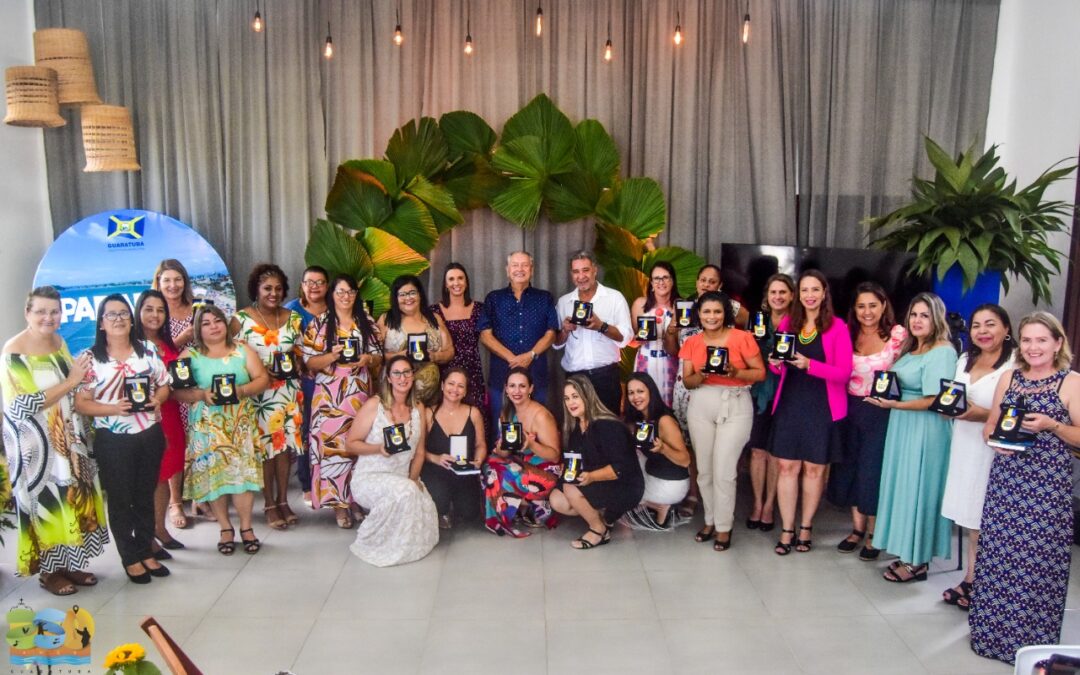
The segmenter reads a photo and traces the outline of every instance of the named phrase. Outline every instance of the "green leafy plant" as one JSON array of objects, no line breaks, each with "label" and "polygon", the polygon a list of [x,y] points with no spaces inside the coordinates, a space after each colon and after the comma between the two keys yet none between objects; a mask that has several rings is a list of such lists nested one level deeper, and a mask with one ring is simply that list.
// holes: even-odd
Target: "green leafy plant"
[{"label": "green leafy plant", "polygon": [[912,273],[918,275],[933,271],[940,281],[955,264],[962,270],[964,292],[971,288],[982,270],[1002,271],[1002,286],[1008,291],[1009,281],[1005,274],[1024,279],[1031,285],[1033,302],[1050,301],[1050,276],[1061,272],[1061,253],[1048,244],[1048,234],[1067,231],[1066,219],[1071,218],[1075,207],[1063,201],[1043,201],[1045,189],[1075,171],[1076,165],[1048,169],[1029,185],[1018,190],[1016,181],[1009,179],[999,162],[996,145],[977,156],[973,145],[954,159],[929,137],[923,140],[926,152],[935,170],[933,179],[913,178],[912,202],[886,215],[865,219],[871,235],[879,234],[872,244],[875,248],[915,253]]}]

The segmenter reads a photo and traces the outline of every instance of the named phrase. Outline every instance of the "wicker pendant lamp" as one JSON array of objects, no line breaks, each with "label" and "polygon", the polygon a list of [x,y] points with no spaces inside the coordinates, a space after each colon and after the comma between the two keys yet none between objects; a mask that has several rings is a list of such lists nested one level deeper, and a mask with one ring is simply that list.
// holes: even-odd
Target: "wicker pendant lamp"
[{"label": "wicker pendant lamp", "polygon": [[51,68],[57,72],[58,80],[58,100],[61,105],[75,105],[96,104],[102,102],[97,91],[87,38],[82,31],[63,28],[51,28],[35,31],[34,36],[35,63],[39,66]]},{"label": "wicker pendant lamp", "polygon": [[9,125],[25,127],[44,127],[53,128],[65,125],[66,121],[59,113],[59,105],[57,95],[57,73],[51,68],[35,66],[12,66],[5,70],[7,113],[3,121]]},{"label": "wicker pendant lamp", "polygon": [[133,127],[130,112],[126,107],[106,105],[87,105],[82,108],[82,130],[86,164],[83,172],[126,171],[137,171],[141,169],[137,159]]}]

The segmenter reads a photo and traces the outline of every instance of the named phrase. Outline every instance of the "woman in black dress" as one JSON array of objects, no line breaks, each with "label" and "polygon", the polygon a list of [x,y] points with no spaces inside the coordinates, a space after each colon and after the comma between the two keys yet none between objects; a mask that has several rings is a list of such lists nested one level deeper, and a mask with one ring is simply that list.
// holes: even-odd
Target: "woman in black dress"
[{"label": "woman in black dress", "polygon": [[[431,495],[439,514],[439,524],[442,529],[449,529],[452,523],[451,511],[459,522],[465,519],[479,520],[483,499],[480,471],[487,454],[482,413],[480,409],[468,403],[469,375],[463,368],[452,366],[443,373],[440,401],[433,407],[425,410],[426,433],[426,461],[421,472],[421,479]],[[453,450],[464,453],[465,463],[458,463]]]},{"label": "woman in black dress", "polygon": [[552,508],[565,515],[582,516],[590,529],[570,545],[577,549],[587,549],[608,543],[611,539],[609,523],[614,523],[622,514],[639,504],[644,492],[644,480],[628,428],[600,402],[591,383],[582,376],[570,376],[564,386],[564,463],[568,462],[568,454],[580,454],[580,469],[574,472],[571,465],[567,467],[557,488],[552,491],[550,499]]}]

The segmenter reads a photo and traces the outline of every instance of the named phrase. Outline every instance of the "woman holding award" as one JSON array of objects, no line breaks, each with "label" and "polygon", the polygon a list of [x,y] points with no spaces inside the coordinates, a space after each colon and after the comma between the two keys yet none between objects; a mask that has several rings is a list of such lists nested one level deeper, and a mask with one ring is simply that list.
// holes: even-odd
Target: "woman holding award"
[{"label": "woman holding award", "polygon": [[[155,534],[157,540],[153,546],[154,555],[161,560],[172,558],[157,545],[173,550],[183,549],[184,545],[169,534],[166,525],[167,509],[170,503],[180,504],[182,499],[182,479],[186,450],[186,435],[178,401],[171,397],[160,406],[161,426],[166,442],[154,496]],[[168,305],[162,293],[151,288],[140,295],[135,311],[137,319],[136,338],[153,343],[167,370],[175,363],[179,354],[168,330],[169,320]],[[172,493],[172,485],[175,481],[178,492]]]},{"label": "woman holding award", "polygon": [[1039,311],[1024,318],[1019,324],[1019,350],[1015,358],[1018,367],[999,380],[984,431],[984,441],[1008,425],[999,424],[1003,404],[1025,409],[1020,427],[1035,438],[1026,451],[1012,452],[997,448],[987,488],[969,618],[972,650],[982,656],[1012,663],[1016,651],[1025,645],[1059,644],[1068,586],[1073,529],[1071,452],[1080,446],[1080,374],[1070,371],[1072,354],[1060,322],[1052,315]]},{"label": "woman holding award", "polygon": [[420,481],[420,474],[426,459],[425,444],[424,406],[415,399],[414,362],[406,355],[388,357],[379,395],[366,401],[349,431],[345,444],[345,452],[356,458],[352,481],[352,493],[356,503],[368,513],[358,529],[356,540],[350,548],[357,557],[372,565],[383,567],[413,562],[426,556],[439,541],[438,519],[435,505]]},{"label": "woman holding award", "polygon": [[155,534],[154,495],[166,440],[160,424],[159,408],[169,396],[168,376],[163,363],[152,344],[138,339],[131,307],[121,294],[111,294],[99,304],[94,344],[90,351],[94,357],[75,398],[76,412],[92,418],[95,430],[94,450],[107,503],[111,531],[127,575],[133,583],[148,584],[152,577],[168,577],[169,571],[153,556],[152,545]]},{"label": "woman holding award", "polygon": [[288,292],[288,280],[282,268],[270,263],[262,263],[255,266],[248,278],[248,294],[254,301],[252,305],[237,312],[230,322],[230,332],[240,341],[252,348],[266,367],[270,376],[269,387],[252,399],[256,409],[263,477],[264,515],[270,528],[281,531],[299,520],[289,507],[287,493],[291,456],[302,452],[302,415],[303,397],[300,380],[302,366],[298,353],[303,337],[300,315],[281,306]]},{"label": "woman holding award", "polygon": [[703,332],[688,339],[679,352],[683,368],[683,381],[691,393],[687,416],[698,471],[697,480],[704,506],[704,526],[694,538],[700,542],[712,541],[715,551],[725,551],[730,548],[736,493],[737,462],[749,438],[753,420],[753,408],[749,390],[752,384],[765,378],[765,369],[757,344],[750,333],[734,327],[735,317],[728,296],[719,292],[707,292],[698,299],[698,315]]},{"label": "woman holding award", "polygon": [[390,311],[380,319],[378,325],[387,358],[397,355],[407,355],[412,361],[416,371],[415,382],[417,399],[429,406],[439,392],[439,365],[447,363],[455,356],[454,346],[442,317],[434,313],[427,305],[423,286],[419,279],[412,275],[404,275],[396,278],[390,289]]},{"label": "woman holding award", "polygon": [[[609,523],[613,523],[641,501],[644,490],[644,479],[627,427],[601,403],[588,378],[576,375],[568,378],[564,386],[564,406],[563,443],[568,452],[564,459],[566,467],[557,488],[552,491],[550,499],[553,510],[566,515],[583,517],[589,530],[570,545],[575,549],[586,550],[611,542]],[[579,457],[572,459],[570,452]]]},{"label": "woman holding award", "polygon": [[175,391],[175,397],[190,404],[188,448],[184,497],[197,502],[209,502],[220,529],[218,551],[223,555],[232,555],[236,549],[235,531],[229,518],[227,499],[231,498],[239,519],[241,542],[246,553],[255,555],[262,547],[252,528],[253,493],[262,489],[258,427],[253,399],[269,385],[269,377],[256,352],[245,344],[234,340],[223,311],[215,305],[206,304],[195,313],[194,345],[180,354],[180,358],[189,358],[196,387]]},{"label": "woman holding award", "polygon": [[454,356],[441,367],[441,374],[444,379],[450,368],[462,368],[467,373],[468,381],[465,403],[481,408],[485,422],[488,417],[487,397],[479,349],[479,332],[477,325],[483,311],[483,302],[472,298],[469,275],[461,263],[450,262],[444,271],[442,294],[439,302],[431,305],[430,310],[444,321],[454,347]]},{"label": "woman holding award", "polygon": [[634,367],[635,372],[647,372],[659,388],[664,405],[670,406],[678,367],[679,326],[675,318],[676,304],[679,298],[675,268],[667,261],[656,261],[649,273],[649,280],[645,296],[636,299],[630,308],[632,323],[635,333],[634,339],[639,345]]},{"label": "woman holding award", "polygon": [[3,443],[7,456],[17,530],[14,565],[17,576],[40,574],[39,584],[53,595],[71,595],[78,587],[95,585],[98,578],[84,570],[92,558],[101,554],[108,540],[103,502],[96,462],[90,456],[81,419],[75,413],[72,395],[92,366],[89,352],[73,360],[62,337],[56,334],[62,320],[61,296],[53,287],[34,288],[27,297],[24,315],[28,326],[5,343],[0,360],[0,390],[3,396]]},{"label": "woman holding award", "polygon": [[628,404],[624,418],[630,429],[638,451],[644,479],[643,507],[627,514],[626,518],[631,526],[647,529],[670,529],[676,524],[674,506],[680,503],[688,492],[690,481],[689,473],[690,457],[677,421],[668,407],[664,404],[656,384],[648,373],[634,373],[628,379],[626,387]]},{"label": "woman holding award", "polygon": [[835,505],[851,508],[852,532],[836,546],[839,553],[851,553],[863,542],[859,556],[862,561],[877,560],[881,550],[872,546],[874,533],[886,432],[889,418],[889,410],[863,400],[871,395],[875,371],[888,371],[900,355],[907,333],[904,327],[895,323],[893,309],[884,289],[874,282],[863,282],[856,287],[854,302],[847,318],[854,346],[852,374],[847,386],[848,415],[842,427],[843,459],[832,466],[826,497]]},{"label": "woman holding award", "polygon": [[940,389],[940,380],[952,377],[956,370],[957,354],[951,343],[944,305],[939,297],[931,293],[920,293],[911,301],[906,317],[908,336],[900,358],[892,367],[899,390],[899,401],[880,393],[876,381],[872,396],[865,399],[870,404],[891,410],[886,437],[875,533],[878,547],[900,557],[883,574],[886,581],[902,583],[926,580],[929,562],[933,556],[949,556],[951,522],[940,515],[951,437],[951,421],[929,410]]},{"label": "woman holding award", "polygon": [[517,538],[529,536],[529,532],[518,530],[513,524],[519,514],[529,526],[554,526],[547,499],[560,474],[561,446],[555,419],[546,407],[532,398],[534,387],[530,369],[522,367],[511,368],[504,388],[499,423],[499,438],[484,467],[485,505],[485,527],[500,536],[507,534]]},{"label": "woman holding award", "polygon": [[[812,269],[801,272],[798,281],[798,301],[793,304],[791,312],[777,327],[774,350],[769,359],[770,370],[780,375],[772,411],[773,415],[769,444],[771,455],[778,460],[777,499],[782,521],[782,531],[774,550],[779,555],[790,554],[793,543],[797,552],[809,552],[812,547],[811,527],[825,487],[825,470],[838,447],[838,422],[847,415],[846,386],[850,378],[852,366],[852,345],[847,326],[834,313],[827,280],[821,272]],[[795,519],[801,491],[802,506],[801,520],[796,534]]]},{"label": "woman holding award", "polygon": [[356,415],[375,388],[374,377],[382,360],[381,344],[372,319],[357,300],[358,288],[354,279],[346,275],[338,275],[331,283],[328,290],[333,304],[324,315],[313,320],[305,333],[303,351],[308,370],[315,374],[315,392],[313,397],[309,447],[312,472],[312,508],[335,508],[337,525],[345,530],[353,527],[351,484],[353,459],[343,453],[346,438]]},{"label": "woman holding award", "polygon": [[942,515],[968,531],[969,541],[967,575],[958,586],[946,590],[943,595],[945,602],[966,611],[970,608],[970,595],[974,578],[981,519],[991,467],[996,453],[983,440],[983,428],[988,417],[998,383],[1014,367],[1013,354],[1015,343],[1012,338],[1012,326],[1007,312],[997,304],[983,304],[974,310],[969,321],[969,348],[959,358],[953,380],[945,382],[931,409],[953,420],[948,472],[942,504]]},{"label": "woman holding award", "polygon": [[426,459],[421,476],[435,503],[439,514],[441,529],[449,529],[452,523],[451,514],[459,520],[471,519],[479,515],[483,499],[479,473],[487,454],[483,417],[480,409],[465,402],[468,394],[469,374],[461,367],[451,366],[442,376],[440,402],[433,408],[426,409],[425,416],[426,431]]}]

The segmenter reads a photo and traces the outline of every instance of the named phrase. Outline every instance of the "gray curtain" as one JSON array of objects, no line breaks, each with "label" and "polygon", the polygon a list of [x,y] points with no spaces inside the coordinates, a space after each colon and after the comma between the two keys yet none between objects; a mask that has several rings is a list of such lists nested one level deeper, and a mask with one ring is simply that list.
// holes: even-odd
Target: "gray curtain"
[{"label": "gray curtain", "polygon": [[[256,261],[275,260],[297,279],[309,226],[323,214],[324,199],[339,161],[381,155],[393,130],[414,117],[468,108],[497,127],[537,93],[547,92],[573,121],[595,117],[608,128],[622,152],[624,173],[658,179],[668,198],[669,225],[660,242],[685,246],[717,261],[722,242],[860,246],[866,243],[859,219],[888,208],[906,194],[912,171],[925,169],[920,142],[925,132],[953,149],[980,139],[987,112],[999,0],[549,0],[542,2],[546,29],[540,39],[532,31],[536,0],[321,0],[269,0],[259,3],[268,28],[259,35],[250,30],[255,0],[35,0],[38,27],[80,27],[90,39],[102,99],[133,108],[141,173],[85,174],[77,112],[68,111],[69,126],[45,133],[53,221],[58,233],[80,218],[102,210],[130,206],[162,211],[189,223],[207,237],[241,280]],[[592,244],[591,223],[541,224],[525,233],[487,211],[477,211],[441,242],[430,257],[435,271],[453,259],[466,264],[480,293],[505,283],[504,255],[522,247],[537,255],[537,284],[559,293],[567,289],[568,252]],[[399,5],[405,36],[402,48],[391,44],[396,9]],[[328,21],[337,52],[330,62],[320,58]],[[751,42],[743,46],[738,34],[747,7],[752,17]],[[477,51],[469,58],[462,51],[468,17]],[[609,25],[616,55],[610,64],[601,59]],[[681,13],[684,44],[671,44],[677,11]]]}]

